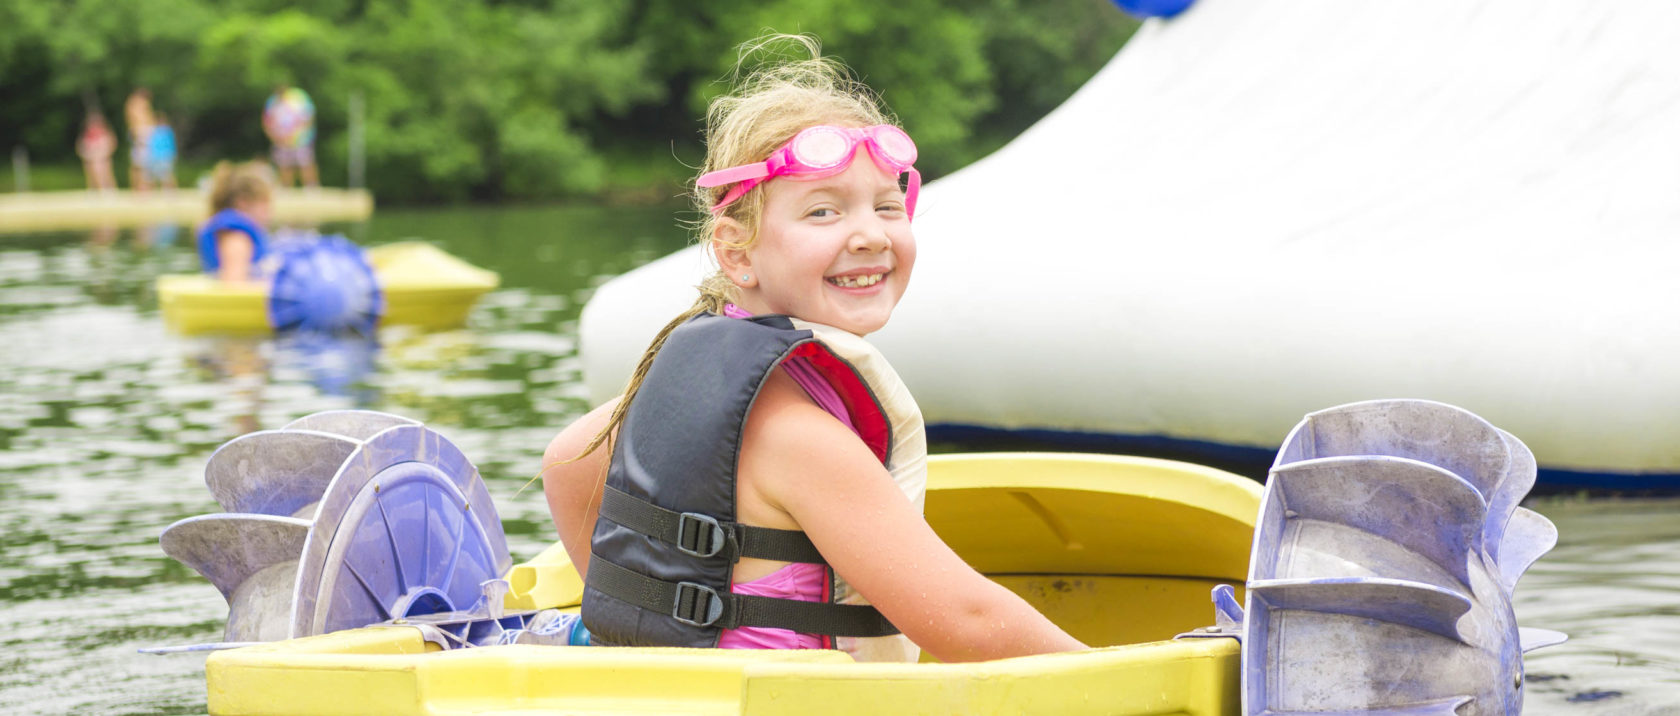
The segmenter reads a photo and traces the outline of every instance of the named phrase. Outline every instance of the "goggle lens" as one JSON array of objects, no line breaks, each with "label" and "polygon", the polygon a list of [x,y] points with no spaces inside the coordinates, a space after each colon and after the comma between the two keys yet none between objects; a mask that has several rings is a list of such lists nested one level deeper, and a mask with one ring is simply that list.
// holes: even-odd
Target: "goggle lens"
[{"label": "goggle lens", "polygon": [[842,133],[826,127],[816,127],[801,133],[792,147],[795,156],[799,162],[812,169],[827,169],[839,166],[849,158],[854,146],[849,137]]},{"label": "goggle lens", "polygon": [[876,147],[886,155],[884,158],[902,167],[907,167],[915,162],[917,158],[917,149],[907,134],[895,127],[883,126],[876,130],[872,136]]}]

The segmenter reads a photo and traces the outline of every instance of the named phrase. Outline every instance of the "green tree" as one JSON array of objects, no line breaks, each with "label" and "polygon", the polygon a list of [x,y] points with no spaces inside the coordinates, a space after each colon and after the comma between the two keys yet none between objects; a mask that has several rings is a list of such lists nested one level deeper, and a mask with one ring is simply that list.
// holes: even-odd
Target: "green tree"
[{"label": "green tree", "polygon": [[917,139],[923,172],[931,178],[982,157],[1058,104],[1112,56],[1137,25],[1104,0],[985,0],[961,4],[929,0],[868,4],[836,0],[770,0],[748,5],[655,0],[301,0],[63,0],[0,0],[0,142],[26,146],[37,162],[74,165],[73,143],[87,108],[101,109],[120,131],[122,99],[136,86],[151,87],[156,105],[170,112],[186,160],[240,159],[267,153],[259,122],[262,103],[280,80],[308,90],[317,105],[318,156],[326,181],[341,181],[348,153],[347,112],[352,94],[365,99],[367,180],[384,201],[528,199],[595,196],[632,184],[671,181],[700,159],[699,134],[706,101],[725,89],[743,43],[772,31],[813,34],[879,93]]}]

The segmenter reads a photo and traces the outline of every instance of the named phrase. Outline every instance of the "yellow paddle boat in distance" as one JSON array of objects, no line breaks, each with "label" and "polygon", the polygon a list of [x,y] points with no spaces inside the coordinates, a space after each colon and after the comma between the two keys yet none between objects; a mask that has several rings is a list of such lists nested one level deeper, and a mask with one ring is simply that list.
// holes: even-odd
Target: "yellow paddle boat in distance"
[{"label": "yellow paddle boat in distance", "polygon": [[[380,625],[215,652],[207,659],[208,707],[213,714],[472,714],[503,713],[634,714],[1179,714],[1205,716],[1240,713],[1240,644],[1229,638],[1172,638],[1215,622],[1209,593],[1217,584],[1234,584],[1241,601],[1262,487],[1248,478],[1197,465],[1145,458],[1070,454],[997,453],[934,456],[929,461],[926,520],[970,565],[1020,595],[1093,650],[963,664],[857,664],[844,652],[512,645],[446,649],[415,626]],[[509,571],[505,610],[578,609],[583,585],[559,544]]]},{"label": "yellow paddle boat in distance", "polygon": [[[385,308],[381,324],[413,325],[430,330],[460,326],[480,296],[500,286],[498,273],[472,265],[426,242],[405,241],[368,248],[366,255],[384,298]],[[230,286],[206,274],[173,274],[159,277],[156,284],[161,310],[169,327],[183,334],[219,333],[236,334],[260,334],[272,331],[268,313],[268,286],[256,282],[247,286]]]}]

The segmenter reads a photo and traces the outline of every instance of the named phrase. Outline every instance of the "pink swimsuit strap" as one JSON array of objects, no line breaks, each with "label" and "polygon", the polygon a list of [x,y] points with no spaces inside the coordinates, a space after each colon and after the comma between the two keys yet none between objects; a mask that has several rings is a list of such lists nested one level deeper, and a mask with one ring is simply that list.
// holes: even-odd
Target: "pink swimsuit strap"
[{"label": "pink swimsuit strap", "polygon": [[[788,374],[799,384],[818,406],[838,419],[856,434],[857,430],[853,423],[849,412],[835,388],[825,380],[808,358],[796,356],[785,360],[780,364]],[[748,318],[754,315],[731,303],[725,303],[724,315],[733,318]]]},{"label": "pink swimsuit strap", "polygon": [[[825,565],[805,563],[790,563],[768,575],[749,582],[733,584],[731,593],[822,603],[828,598],[829,570]],[[769,627],[742,627],[723,630],[718,642],[718,648],[754,648],[801,649],[828,648],[829,640],[825,636]],[[782,362],[782,367],[819,406],[856,432],[849,413],[837,392],[807,358],[795,356]],[[730,303],[725,305],[724,315],[733,318],[746,318],[754,315]]]}]

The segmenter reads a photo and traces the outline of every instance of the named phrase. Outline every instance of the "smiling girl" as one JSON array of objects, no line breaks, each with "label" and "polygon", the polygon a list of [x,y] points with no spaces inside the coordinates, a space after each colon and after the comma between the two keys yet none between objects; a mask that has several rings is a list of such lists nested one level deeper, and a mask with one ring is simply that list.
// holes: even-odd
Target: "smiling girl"
[{"label": "smiling girl", "polygon": [[715,100],[708,115],[708,155],[693,196],[704,217],[697,233],[721,269],[702,283],[696,306],[667,325],[643,357],[623,395],[595,409],[559,433],[545,453],[544,485],[552,516],[573,562],[586,579],[582,616],[596,644],[744,648],[839,648],[860,660],[916,660],[919,647],[950,663],[1084,648],[1015,595],[977,573],[946,546],[921,517],[926,480],[926,445],[920,410],[885,358],[861,337],[884,327],[908,286],[917,255],[911,224],[920,183],[914,142],[881,110],[873,93],[822,57],[808,37],[783,37],[808,49],[813,59],[771,66],[752,75],[736,93]]}]

